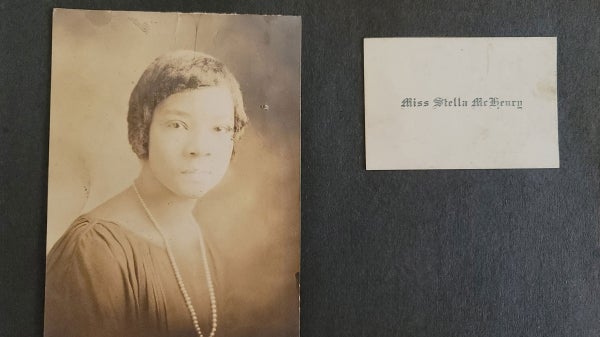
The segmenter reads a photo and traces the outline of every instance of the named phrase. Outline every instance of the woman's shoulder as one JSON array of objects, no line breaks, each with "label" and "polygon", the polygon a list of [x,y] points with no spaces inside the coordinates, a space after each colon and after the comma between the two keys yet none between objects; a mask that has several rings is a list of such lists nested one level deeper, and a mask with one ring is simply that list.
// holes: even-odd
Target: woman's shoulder
[{"label": "woman's shoulder", "polygon": [[116,241],[121,241],[130,235],[125,227],[115,221],[95,217],[89,214],[84,214],[77,217],[68,228],[56,245],[57,246],[63,241],[71,242],[80,245],[88,241],[98,241],[106,244],[110,244]]},{"label": "woman's shoulder", "polygon": [[85,215],[81,215],[76,219],[62,236],[55,244],[48,255],[48,267],[51,268],[53,263],[66,257],[71,261],[75,261],[83,259],[98,257],[98,255],[111,255],[115,257],[123,254],[124,243],[129,243],[128,235],[123,228],[114,222],[97,219]]},{"label": "woman's shoulder", "polygon": [[136,224],[140,222],[139,210],[136,209],[136,205],[132,199],[130,190],[127,189],[107,200],[93,209],[75,219],[71,225],[55,246],[66,243],[76,244],[80,245],[90,241],[111,246],[125,244],[137,244],[141,236],[132,224]]},{"label": "woman's shoulder", "polygon": [[[115,322],[127,321],[131,318],[129,314],[136,309],[127,306],[136,303],[137,285],[141,278],[146,276],[136,269],[138,259],[143,259],[144,251],[136,247],[137,243],[123,227],[114,222],[91,217],[87,214],[78,217],[54,246],[48,255],[46,271],[46,307],[49,312],[46,316],[46,323],[52,336],[91,336],[118,327],[126,327],[127,325]],[[99,326],[95,323],[102,319],[113,324]]]},{"label": "woman's shoulder", "polygon": [[87,213],[76,218],[67,230],[52,248],[47,257],[47,271],[50,272],[54,269],[70,269],[72,265],[76,264],[80,267],[85,265],[94,266],[94,269],[101,269],[102,265],[106,264],[112,267],[126,268],[130,261],[142,255],[148,255],[153,248],[153,244],[131,231],[125,226],[116,221],[95,217],[93,213]]}]

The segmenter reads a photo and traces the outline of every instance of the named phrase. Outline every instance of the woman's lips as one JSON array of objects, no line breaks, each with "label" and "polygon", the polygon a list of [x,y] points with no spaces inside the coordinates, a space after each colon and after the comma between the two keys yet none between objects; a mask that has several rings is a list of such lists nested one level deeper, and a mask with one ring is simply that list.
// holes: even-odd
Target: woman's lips
[{"label": "woman's lips", "polygon": [[200,169],[186,169],[180,172],[183,174],[190,175],[199,175],[210,174],[211,172],[210,170]]}]

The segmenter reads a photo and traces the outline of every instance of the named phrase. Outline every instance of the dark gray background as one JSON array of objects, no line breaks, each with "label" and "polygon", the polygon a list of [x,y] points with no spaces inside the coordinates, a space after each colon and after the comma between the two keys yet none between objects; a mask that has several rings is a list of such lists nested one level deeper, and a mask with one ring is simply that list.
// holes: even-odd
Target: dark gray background
[{"label": "dark gray background", "polygon": [[[257,1],[161,1],[157,0],[71,1],[30,0],[26,1],[0,1],[0,235],[0,336],[42,336],[50,74],[51,18],[52,7],[99,9],[221,12],[303,15],[302,87],[302,336],[600,336],[599,124],[600,64],[600,1],[504,1],[477,3],[470,1]],[[362,55],[362,38],[385,36],[558,36],[558,102],[561,170],[391,171],[365,172]]]}]

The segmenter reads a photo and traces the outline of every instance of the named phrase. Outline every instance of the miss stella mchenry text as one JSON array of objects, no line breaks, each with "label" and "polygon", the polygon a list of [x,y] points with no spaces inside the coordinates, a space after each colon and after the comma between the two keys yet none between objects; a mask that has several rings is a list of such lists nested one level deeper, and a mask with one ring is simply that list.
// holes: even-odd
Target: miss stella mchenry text
[{"label": "miss stella mchenry text", "polygon": [[401,108],[430,107],[436,108],[439,107],[486,107],[499,109],[502,108],[511,108],[522,109],[523,105],[523,100],[511,100],[501,99],[497,97],[492,97],[486,98],[478,97],[473,99],[467,100],[457,97],[449,99],[447,98],[437,97],[431,100],[419,100],[415,98],[405,98],[401,100]]}]

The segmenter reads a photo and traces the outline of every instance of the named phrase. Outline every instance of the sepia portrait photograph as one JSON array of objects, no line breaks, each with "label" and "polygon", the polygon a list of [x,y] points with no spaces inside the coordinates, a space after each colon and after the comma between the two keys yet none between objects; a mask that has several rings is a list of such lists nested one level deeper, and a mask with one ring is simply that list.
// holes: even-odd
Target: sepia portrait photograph
[{"label": "sepia portrait photograph", "polygon": [[44,322],[44,337],[165,336],[299,336],[300,210],[300,85],[301,17],[264,15],[103,11],[57,9],[53,13],[48,195],[46,279]]}]

